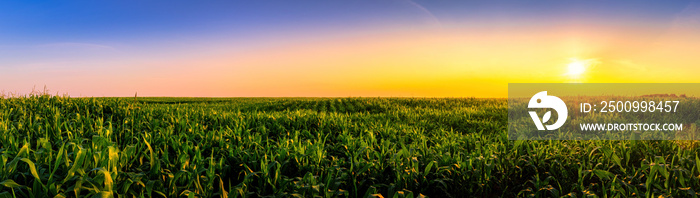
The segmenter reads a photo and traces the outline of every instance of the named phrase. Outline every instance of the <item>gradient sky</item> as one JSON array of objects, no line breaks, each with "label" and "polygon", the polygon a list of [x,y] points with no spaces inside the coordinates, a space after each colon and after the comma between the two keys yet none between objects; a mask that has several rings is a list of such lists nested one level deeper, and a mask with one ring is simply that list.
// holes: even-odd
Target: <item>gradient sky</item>
[{"label": "gradient sky", "polygon": [[[700,73],[700,3],[689,1],[488,1],[422,1],[414,0],[326,1],[140,1],[121,0],[112,2],[94,1],[0,1],[0,91],[26,93],[47,86],[50,92],[75,96],[132,96],[136,92],[141,96],[182,96],[215,97],[260,96],[334,96],[507,97],[507,83],[536,82],[696,82]],[[567,65],[576,61],[586,63],[584,74],[574,76],[567,74]]]}]

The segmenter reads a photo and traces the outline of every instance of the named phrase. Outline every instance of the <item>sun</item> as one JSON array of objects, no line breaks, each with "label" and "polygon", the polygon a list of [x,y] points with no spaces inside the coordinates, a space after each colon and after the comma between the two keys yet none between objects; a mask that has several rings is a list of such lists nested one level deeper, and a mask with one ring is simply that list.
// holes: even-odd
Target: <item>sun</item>
[{"label": "sun", "polygon": [[585,61],[577,60],[573,60],[572,62],[568,64],[568,70],[567,75],[571,76],[573,78],[577,78],[584,74],[587,68],[587,62]]},{"label": "sun", "polygon": [[582,83],[591,79],[595,69],[599,65],[603,63],[597,58],[580,59],[578,58],[571,58],[565,68],[564,67],[565,73],[562,75],[569,79],[566,80],[571,83]]}]

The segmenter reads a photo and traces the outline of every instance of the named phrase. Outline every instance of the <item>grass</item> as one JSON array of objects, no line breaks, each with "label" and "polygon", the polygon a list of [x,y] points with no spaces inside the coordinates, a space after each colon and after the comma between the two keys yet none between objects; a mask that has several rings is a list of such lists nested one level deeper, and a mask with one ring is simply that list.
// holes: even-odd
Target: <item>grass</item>
[{"label": "grass", "polygon": [[509,141],[507,135],[507,101],[502,99],[336,98],[75,98],[34,95],[26,97],[0,98],[0,197],[303,197],[582,197],[589,196],[612,197],[656,197],[660,196],[697,197],[696,189],[700,189],[700,161],[694,141]]}]

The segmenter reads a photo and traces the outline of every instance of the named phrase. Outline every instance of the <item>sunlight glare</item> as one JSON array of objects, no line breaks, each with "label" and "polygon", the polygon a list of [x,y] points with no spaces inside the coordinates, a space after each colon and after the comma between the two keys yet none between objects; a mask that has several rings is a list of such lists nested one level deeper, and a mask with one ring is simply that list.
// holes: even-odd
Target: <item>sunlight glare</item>
[{"label": "sunlight glare", "polygon": [[576,60],[568,64],[568,72],[567,74],[575,78],[579,77],[585,72],[586,68],[586,64],[584,61],[580,61]]}]

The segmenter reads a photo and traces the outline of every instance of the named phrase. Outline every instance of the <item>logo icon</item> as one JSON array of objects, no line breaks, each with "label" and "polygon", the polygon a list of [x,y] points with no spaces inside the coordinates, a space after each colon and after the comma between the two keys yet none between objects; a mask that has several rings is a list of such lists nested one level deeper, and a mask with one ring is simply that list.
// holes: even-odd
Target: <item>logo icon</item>
[{"label": "logo icon", "polygon": [[558,116],[557,121],[552,124],[548,125],[544,125],[551,117],[551,111],[546,111],[541,120],[535,111],[528,111],[535,124],[538,130],[545,130],[555,130],[561,127],[565,122],[567,118],[568,114],[567,108],[564,102],[560,98],[553,96],[547,95],[547,91],[543,91],[534,95],[530,100],[528,104],[528,108],[550,108],[556,111]]}]

